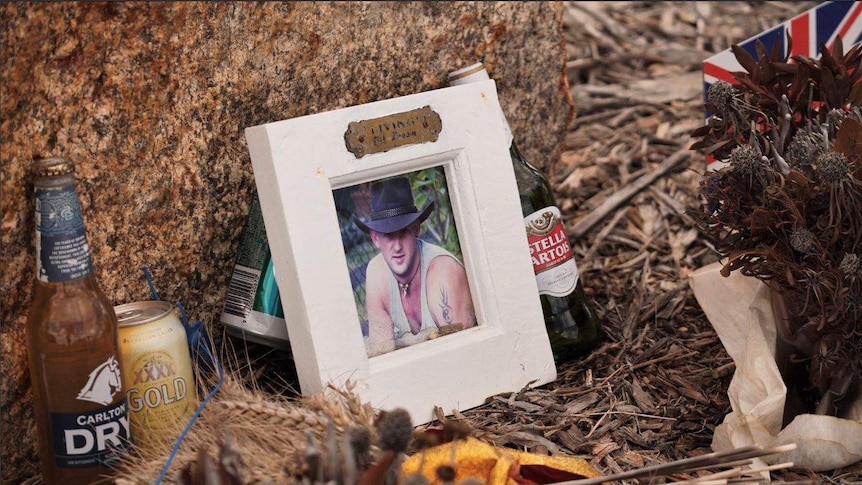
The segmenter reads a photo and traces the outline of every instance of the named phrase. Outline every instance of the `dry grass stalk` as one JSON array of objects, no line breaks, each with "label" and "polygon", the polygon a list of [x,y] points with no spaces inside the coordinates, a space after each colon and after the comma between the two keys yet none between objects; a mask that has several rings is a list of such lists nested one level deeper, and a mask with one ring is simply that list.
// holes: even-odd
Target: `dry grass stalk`
[{"label": "dry grass stalk", "polygon": [[[562,482],[556,485],[596,485],[626,480],[648,480],[652,482],[659,479],[669,479],[674,483],[703,483],[715,480],[724,480],[765,471],[760,468],[752,469],[738,468],[744,465],[750,465],[753,459],[786,452],[796,449],[796,445],[791,444],[766,449],[754,446],[697,456],[657,465],[642,467],[628,471],[604,476],[603,477]],[[671,477],[701,470],[721,467],[732,466],[732,469],[714,473],[694,478],[679,480],[675,480]],[[792,463],[770,466],[769,470],[788,468]]]},{"label": "dry grass stalk", "polygon": [[[369,405],[363,403],[349,390],[331,390],[324,395],[319,395],[289,399],[250,388],[233,375],[227,377],[224,386],[207,407],[186,438],[171,467],[165,482],[174,483],[181,470],[197,460],[201,449],[217,457],[220,443],[226,435],[230,436],[244,463],[244,483],[284,483],[287,477],[299,474],[304,463],[301,456],[305,451],[308,433],[319,442],[324,442],[330,422],[339,436],[350,426],[357,425],[372,426],[375,414]],[[167,443],[162,448],[147,450],[136,449],[130,459],[126,460],[118,484],[155,483],[166,461],[173,443]]]}]

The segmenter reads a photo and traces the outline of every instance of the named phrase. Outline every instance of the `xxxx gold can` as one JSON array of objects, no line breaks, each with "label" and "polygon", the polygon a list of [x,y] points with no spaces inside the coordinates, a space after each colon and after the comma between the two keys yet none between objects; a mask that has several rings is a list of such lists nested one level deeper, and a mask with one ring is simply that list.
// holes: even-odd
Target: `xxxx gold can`
[{"label": "xxxx gold can", "polygon": [[133,439],[138,446],[151,447],[173,443],[194,413],[198,404],[197,395],[186,332],[173,306],[165,301],[143,301],[119,305],[114,308],[119,324],[119,335],[123,369],[122,375],[126,383],[128,405]]}]

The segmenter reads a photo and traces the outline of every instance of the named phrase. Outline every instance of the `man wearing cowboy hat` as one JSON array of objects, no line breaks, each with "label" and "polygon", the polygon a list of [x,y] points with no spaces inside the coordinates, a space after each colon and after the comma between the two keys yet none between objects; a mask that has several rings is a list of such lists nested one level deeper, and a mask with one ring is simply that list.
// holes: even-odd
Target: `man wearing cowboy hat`
[{"label": "man wearing cowboy hat", "polygon": [[366,266],[366,308],[369,322],[368,355],[372,356],[424,341],[433,336],[475,326],[476,320],[465,270],[461,262],[445,249],[419,239],[420,225],[430,214],[434,204],[430,202],[420,211],[416,208],[409,180],[404,176],[375,181],[370,188],[371,217],[368,223],[352,218],[359,228],[370,235],[373,243],[381,251]]}]

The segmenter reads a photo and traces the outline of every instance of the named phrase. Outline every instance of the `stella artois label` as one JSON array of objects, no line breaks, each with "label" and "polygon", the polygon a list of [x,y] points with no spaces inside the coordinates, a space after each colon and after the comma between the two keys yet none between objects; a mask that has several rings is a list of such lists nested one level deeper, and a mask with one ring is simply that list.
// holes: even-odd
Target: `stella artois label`
[{"label": "stella artois label", "polygon": [[539,293],[557,297],[564,297],[571,293],[575,288],[579,278],[579,274],[558,208],[554,206],[548,206],[525,217],[525,223],[533,268],[536,275]]}]

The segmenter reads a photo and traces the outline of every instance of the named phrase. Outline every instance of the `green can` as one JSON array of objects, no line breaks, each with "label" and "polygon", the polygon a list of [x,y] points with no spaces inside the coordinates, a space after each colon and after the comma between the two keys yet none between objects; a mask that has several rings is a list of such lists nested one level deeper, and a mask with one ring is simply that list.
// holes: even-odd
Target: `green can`
[{"label": "green can", "polygon": [[244,227],[222,314],[220,319],[229,334],[242,339],[276,348],[289,349],[289,342],[279,290],[275,278],[274,269],[258,196],[255,190],[250,208]]}]

